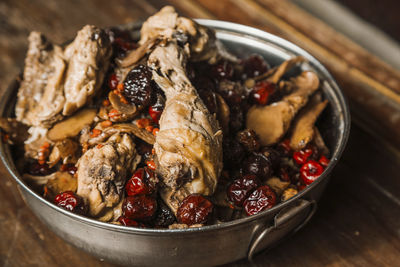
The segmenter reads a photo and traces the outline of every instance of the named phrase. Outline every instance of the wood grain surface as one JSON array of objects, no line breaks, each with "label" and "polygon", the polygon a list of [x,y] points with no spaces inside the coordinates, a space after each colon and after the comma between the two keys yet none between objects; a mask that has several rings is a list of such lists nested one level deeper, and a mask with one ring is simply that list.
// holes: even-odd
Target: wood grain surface
[{"label": "wood grain surface", "polygon": [[[44,0],[3,0],[0,4],[0,86],[2,94],[22,66],[27,44],[27,36],[32,29],[43,32],[54,42],[61,43],[72,38],[84,24],[94,24],[101,27],[142,20],[166,4],[172,4],[185,16],[218,19],[237,22],[256,27],[284,37],[306,49],[328,67],[347,95],[356,122],[353,126],[348,146],[319,205],[319,209],[315,216],[305,228],[273,249],[256,257],[255,266],[398,266],[400,262],[400,194],[399,155],[395,148],[400,148],[400,73],[326,25],[285,0],[222,0],[218,1],[136,0],[85,0],[56,1]],[[89,255],[69,245],[44,226],[25,205],[20,197],[15,183],[2,165],[0,167],[0,266],[114,266]],[[245,266],[250,265],[245,259],[228,266]]]}]

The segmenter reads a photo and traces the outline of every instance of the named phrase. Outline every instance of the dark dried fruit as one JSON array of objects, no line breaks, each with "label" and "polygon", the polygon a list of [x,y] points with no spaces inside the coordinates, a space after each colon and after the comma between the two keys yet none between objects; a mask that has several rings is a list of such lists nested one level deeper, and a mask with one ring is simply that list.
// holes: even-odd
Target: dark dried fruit
[{"label": "dark dried fruit", "polygon": [[154,104],[149,107],[149,114],[152,119],[154,123],[158,124],[165,105],[165,101],[164,97],[160,94],[157,94],[156,101]]},{"label": "dark dried fruit", "polygon": [[143,194],[151,194],[153,191],[154,193],[155,185],[153,184],[154,180],[154,175],[155,175],[153,171],[146,167],[144,168],[139,168],[128,181],[125,187],[126,192],[128,196],[133,196]]},{"label": "dark dried fruit", "polygon": [[28,171],[29,174],[39,176],[43,176],[51,174],[54,170],[50,168],[48,164],[46,163],[42,164],[36,163],[34,163],[30,165]]},{"label": "dark dried fruit", "polygon": [[197,194],[193,194],[186,197],[182,202],[177,212],[177,218],[178,222],[189,225],[198,224],[202,224],[206,223],[212,212],[213,208],[213,204],[208,200],[202,196]]},{"label": "dark dried fruit", "polygon": [[130,226],[134,227],[139,226],[139,223],[136,221],[123,216],[121,216],[116,220],[122,225],[126,226]]},{"label": "dark dried fruit", "polygon": [[160,200],[158,203],[159,207],[157,211],[156,215],[153,221],[155,227],[167,227],[175,222],[175,217],[173,213],[166,204],[162,203],[164,202]]},{"label": "dark dried fruit", "polygon": [[226,138],[223,142],[223,146],[224,164],[227,166],[236,166],[241,163],[242,159],[244,158],[245,152],[244,148],[243,147],[240,143],[235,140]]},{"label": "dark dried fruit", "polygon": [[247,198],[252,191],[260,185],[260,182],[258,178],[254,175],[246,175],[238,179],[234,180],[234,182],[229,186],[227,191],[228,199],[238,206],[241,206],[246,198]]},{"label": "dark dried fruit", "polygon": [[253,174],[260,178],[261,179],[265,179],[271,176],[272,172],[272,165],[269,159],[262,154],[263,153],[257,152],[259,153],[253,153],[248,156],[245,160],[243,164],[243,173],[248,174]]},{"label": "dark dried fruit", "polygon": [[54,202],[56,205],[65,209],[72,212],[83,215],[87,213],[87,208],[82,198],[78,196],[71,191],[66,191],[57,195],[56,196]]},{"label": "dark dried fruit", "polygon": [[145,195],[138,195],[134,196],[128,196],[124,201],[122,207],[123,215],[127,218],[134,220],[145,221],[151,219],[155,213],[157,209],[157,202],[153,197]]},{"label": "dark dried fruit", "polygon": [[236,140],[244,147],[247,152],[255,152],[259,150],[260,148],[260,141],[258,137],[254,131],[249,129],[245,129],[245,130],[238,132],[236,136]]},{"label": "dark dried fruit", "polygon": [[275,149],[271,147],[265,146],[267,147],[262,147],[260,151],[264,156],[265,157],[269,160],[273,169],[275,169],[279,164],[281,159],[280,156],[279,152]]},{"label": "dark dried fruit", "polygon": [[262,211],[272,208],[276,203],[276,194],[269,186],[265,185],[261,186],[251,193],[251,195],[245,200],[243,205],[246,213],[248,216],[257,214]]},{"label": "dark dried fruit", "polygon": [[300,176],[304,184],[308,185],[312,183],[323,173],[324,169],[319,163],[313,160],[310,160],[304,164],[300,169]]},{"label": "dark dried fruit", "polygon": [[277,146],[277,149],[282,156],[290,156],[292,152],[292,150],[290,146],[290,140],[288,139],[284,139],[284,140],[280,142]]},{"label": "dark dried fruit", "polygon": [[266,72],[269,68],[268,64],[267,63],[262,56],[261,56],[257,54],[253,54],[244,60],[243,61],[242,63],[244,71],[244,79],[249,78],[251,78],[262,74]]},{"label": "dark dried fruit", "polygon": [[230,79],[233,77],[234,71],[234,70],[231,63],[225,60],[218,62],[217,64],[212,67],[211,73],[214,78],[218,80],[226,79]]},{"label": "dark dried fruit", "polygon": [[231,106],[230,114],[230,118],[229,123],[230,131],[235,132],[236,132],[243,129],[245,120],[244,119],[244,114],[242,109],[238,106]]},{"label": "dark dried fruit", "polygon": [[152,102],[154,92],[153,88],[152,73],[148,67],[144,65],[138,65],[129,72],[125,79],[124,84],[124,95],[128,101],[133,104],[144,107],[147,107]]},{"label": "dark dried fruit", "polygon": [[277,89],[276,85],[267,81],[261,81],[256,84],[253,89],[250,95],[250,100],[254,103],[260,105],[265,105],[269,103],[273,99],[274,95],[277,91]]}]

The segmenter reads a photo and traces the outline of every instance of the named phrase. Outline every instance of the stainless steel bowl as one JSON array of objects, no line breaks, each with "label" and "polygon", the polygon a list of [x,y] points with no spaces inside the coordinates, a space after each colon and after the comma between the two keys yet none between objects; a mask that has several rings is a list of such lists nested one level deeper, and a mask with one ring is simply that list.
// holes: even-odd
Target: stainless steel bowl
[{"label": "stainless steel bowl", "polygon": [[[197,20],[201,24],[215,29],[218,37],[232,53],[243,56],[253,53],[262,54],[271,65],[276,65],[294,56],[301,55],[310,61],[292,72],[308,69],[314,71],[320,76],[323,93],[330,103],[321,120],[319,127],[331,151],[331,163],[320,178],[293,198],[257,215],[222,224],[190,229],[168,230],[132,228],[105,223],[71,213],[45,200],[25,184],[16,168],[8,146],[0,144],[0,157],[11,174],[19,185],[21,194],[27,204],[40,219],[44,223],[65,240],[97,257],[116,263],[126,265],[149,266],[159,265],[166,266],[200,266],[219,265],[247,257],[251,260],[256,253],[271,246],[284,237],[299,230],[309,220],[316,210],[318,200],[329,180],[329,175],[339,159],[346,144],[350,128],[350,117],[347,105],[340,89],[328,71],[313,57],[305,51],[293,44],[278,37],[254,28],[227,22],[211,20]],[[10,86],[0,103],[0,116],[10,116],[13,111],[18,85],[17,81]],[[140,25],[129,25],[139,34]]]}]

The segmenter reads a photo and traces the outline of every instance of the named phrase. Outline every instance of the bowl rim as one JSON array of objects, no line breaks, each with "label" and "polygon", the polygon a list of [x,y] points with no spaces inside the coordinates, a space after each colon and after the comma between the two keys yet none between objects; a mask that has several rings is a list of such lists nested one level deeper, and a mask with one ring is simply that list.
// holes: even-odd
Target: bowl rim
[{"label": "bowl rim", "polygon": [[[340,88],[335,80],[323,65],[315,58],[303,49],[292,43],[282,38],[270,33],[248,26],[236,23],[218,20],[202,19],[196,19],[195,21],[202,25],[215,29],[218,36],[218,32],[235,33],[239,34],[244,37],[256,39],[269,42],[283,49],[287,52],[291,52],[297,55],[301,55],[307,59],[310,64],[320,76],[322,74],[333,90],[336,100],[342,111],[341,114],[344,127],[340,132],[338,144],[333,153],[330,163],[323,173],[317,180],[300,192],[294,197],[258,214],[251,216],[217,224],[203,226],[201,227],[181,229],[160,229],[129,227],[119,225],[100,221],[96,219],[83,216],[70,212],[50,202],[38,194],[26,184],[23,181],[15,167],[13,160],[6,155],[5,150],[5,144],[1,143],[0,148],[0,157],[7,170],[16,181],[20,187],[43,204],[62,214],[82,223],[107,230],[135,234],[150,235],[155,234],[159,235],[194,234],[200,232],[207,232],[225,229],[250,223],[276,213],[280,210],[294,204],[329,176],[332,170],[336,165],[344,150],[349,136],[351,119],[348,105]],[[3,96],[0,105],[0,114],[4,115],[8,101],[16,92],[17,80],[14,80],[9,86]],[[131,28],[140,27],[142,23],[134,22],[136,23],[128,24]]]}]

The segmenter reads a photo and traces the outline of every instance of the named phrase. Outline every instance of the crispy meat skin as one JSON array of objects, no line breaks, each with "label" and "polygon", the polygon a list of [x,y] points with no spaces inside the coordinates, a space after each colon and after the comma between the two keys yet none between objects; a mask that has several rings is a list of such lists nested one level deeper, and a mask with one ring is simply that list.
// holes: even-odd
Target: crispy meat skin
[{"label": "crispy meat skin", "polygon": [[99,217],[119,203],[121,199],[127,174],[135,170],[140,158],[136,151],[135,146],[131,138],[128,134],[116,134],[104,143],[102,147],[94,147],[88,150],[80,159],[78,163],[78,185],[77,194],[81,196],[87,200],[89,204],[89,212],[91,216]]}]

